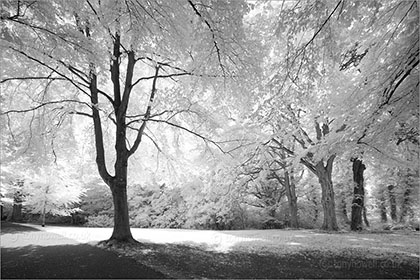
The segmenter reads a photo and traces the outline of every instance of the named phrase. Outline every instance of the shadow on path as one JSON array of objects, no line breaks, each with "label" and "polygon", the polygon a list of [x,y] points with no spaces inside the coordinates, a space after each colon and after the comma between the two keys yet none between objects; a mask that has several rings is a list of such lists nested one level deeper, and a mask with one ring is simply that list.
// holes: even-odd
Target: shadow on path
[{"label": "shadow on path", "polygon": [[98,278],[102,279],[107,278],[164,278],[166,276],[129,258],[119,257],[114,253],[90,246],[86,244],[72,245],[50,246],[46,247],[38,246],[28,246],[17,248],[1,248],[1,272],[2,278],[41,278],[45,279],[50,278]]},{"label": "shadow on path", "polygon": [[[130,258],[126,257],[120,257],[115,253],[86,244],[79,244],[74,240],[66,238],[57,234],[50,233],[27,226],[2,223],[1,273],[1,279],[11,279],[34,278],[40,279],[55,278],[67,279],[72,278],[87,279],[95,278],[99,279],[114,278],[132,279],[137,278],[167,278],[165,275],[151,268],[141,264]],[[37,233],[35,236],[33,232],[28,235],[24,235],[29,231],[33,231]],[[21,237],[16,239],[10,238],[10,236]],[[19,242],[21,243],[13,244],[13,242]],[[7,230],[8,235],[3,230]],[[22,238],[24,242],[20,242]]]},{"label": "shadow on path", "polygon": [[18,224],[7,222],[2,221],[1,224],[1,234],[20,233],[25,232],[40,231],[40,230],[34,227]]}]

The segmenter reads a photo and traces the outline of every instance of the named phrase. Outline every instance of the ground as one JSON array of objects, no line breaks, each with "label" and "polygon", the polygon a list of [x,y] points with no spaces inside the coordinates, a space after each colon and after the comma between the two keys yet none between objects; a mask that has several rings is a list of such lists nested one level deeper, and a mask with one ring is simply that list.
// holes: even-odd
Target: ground
[{"label": "ground", "polygon": [[[270,230],[214,231],[163,229],[132,229],[133,237],[140,242],[140,245],[115,248],[109,248],[95,245],[100,241],[110,237],[113,229],[49,226],[44,228],[34,225],[26,225],[30,228],[22,231],[15,225],[11,227],[2,225],[1,239],[2,255],[2,278],[12,278],[33,266],[43,269],[33,269],[30,278],[73,278],[75,271],[93,272],[98,273],[90,277],[86,274],[81,278],[273,278],[404,278],[419,279],[419,232],[392,232],[387,234],[366,232],[358,233],[343,232],[333,233],[312,230]],[[71,268],[64,269],[66,258],[73,259],[78,257]],[[122,262],[116,266],[116,260]],[[44,256],[39,256],[40,251]]]},{"label": "ground", "polygon": [[94,244],[84,244],[57,234],[52,233],[47,230],[43,230],[38,226],[1,223],[1,279],[7,279],[9,278],[16,279],[39,278],[44,279],[53,278],[64,279],[75,278],[83,279],[94,278],[98,279],[111,278],[165,278],[165,275],[151,268],[141,264],[130,258],[121,258],[117,254],[92,246]]}]

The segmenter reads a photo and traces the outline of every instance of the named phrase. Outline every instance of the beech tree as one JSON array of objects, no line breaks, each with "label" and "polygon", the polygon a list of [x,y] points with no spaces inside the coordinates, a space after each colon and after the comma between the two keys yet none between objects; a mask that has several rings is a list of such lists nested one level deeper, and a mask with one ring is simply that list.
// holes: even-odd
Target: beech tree
[{"label": "beech tree", "polygon": [[[91,118],[93,125],[97,167],[101,178],[109,186],[112,193],[114,209],[114,230],[109,242],[134,242],[130,231],[127,201],[128,160],[138,149],[144,137],[154,141],[146,128],[153,123],[163,123],[189,132],[209,143],[218,144],[176,121],[179,115],[191,113],[190,107],[179,108],[173,103],[185,99],[191,100],[209,91],[209,83],[198,86],[196,79],[211,81],[213,88],[226,86],[226,81],[232,77],[239,78],[241,72],[233,69],[247,70],[246,59],[242,55],[245,38],[242,28],[242,18],[249,8],[244,1],[225,2],[221,1],[124,1],[57,1],[52,2],[38,1],[4,1],[1,19],[4,25],[2,36],[3,58],[15,69],[9,73],[3,73],[2,83],[7,84],[7,88],[19,87],[19,82],[36,81],[43,85],[51,83],[60,83],[66,91],[59,96],[50,95],[48,99],[32,96],[33,103],[29,107],[3,108],[3,114],[8,118],[17,113],[24,113],[43,108],[65,112],[66,117],[79,116]],[[105,122],[110,122],[114,127],[114,145],[113,168],[107,158],[109,151],[105,148],[108,143],[103,131]],[[183,77],[189,77],[190,84],[180,85]],[[18,67],[25,64],[31,67],[24,69]]]},{"label": "beech tree", "polygon": [[[49,3],[38,1],[3,1],[1,45],[2,49],[2,99],[1,124],[7,131],[5,150],[10,157],[19,157],[24,150],[25,137],[32,133],[17,133],[16,127],[34,126],[34,112],[52,124],[38,130],[58,130],[66,120],[73,120],[71,126],[78,130],[91,126],[94,135],[86,141],[93,142],[98,173],[111,190],[114,207],[114,231],[110,240],[133,242],[130,231],[127,198],[128,178],[140,180],[146,176],[144,170],[153,170],[149,165],[133,177],[130,171],[139,166],[135,160],[151,153],[145,142],[162,154],[167,146],[175,143],[171,157],[179,159],[184,151],[177,143],[181,134],[166,133],[168,127],[192,135],[204,143],[198,149],[229,154],[211,159],[202,151],[197,162],[204,166],[203,185],[218,193],[212,198],[195,204],[198,208],[214,214],[212,218],[229,220],[229,211],[236,208],[240,213],[245,193],[250,192],[272,211],[277,211],[282,196],[287,197],[293,224],[297,226],[297,195],[302,187],[313,192],[306,195],[315,209],[315,221],[318,216],[318,203],[313,194],[320,194],[324,212],[322,229],[337,230],[335,188],[345,188],[335,172],[337,163],[353,160],[353,167],[345,165],[354,175],[352,229],[361,228],[364,203],[364,167],[369,170],[373,161],[398,171],[396,176],[410,178],[381,183],[380,190],[390,209],[392,219],[404,220],[410,215],[413,193],[412,180],[418,174],[418,126],[418,66],[419,60],[418,1],[351,1],[337,0],[315,1],[219,1],[197,0],[167,1],[116,1],[83,0],[73,1],[55,0]],[[318,180],[319,191],[299,184],[298,175],[304,168]],[[339,207],[347,218],[345,195],[349,193],[339,189]],[[156,205],[174,198],[174,205],[182,205],[175,190]],[[382,217],[386,217],[385,203],[382,208]],[[17,151],[11,143],[21,143]],[[217,195],[229,190],[221,200]],[[80,137],[67,141],[82,142]],[[255,161],[243,165],[249,158]],[[257,154],[255,147],[262,148]]]},{"label": "beech tree", "polygon": [[[345,151],[352,151],[351,158],[363,159],[361,155],[366,152],[381,158],[399,158],[394,154],[387,153],[384,149],[402,124],[418,118],[413,116],[413,112],[417,112],[418,97],[416,93],[418,89],[418,9],[416,1],[391,1],[384,3],[377,1],[360,2],[334,1],[312,2],[291,1],[275,5],[270,2],[262,3],[261,23],[266,21],[265,17],[271,18],[278,23],[270,26],[274,39],[265,40],[270,59],[267,65],[265,88],[259,90],[261,97],[259,103],[258,118],[264,122],[278,127],[273,133],[271,141],[305,166],[319,179],[323,195],[324,219],[323,228],[337,230],[332,175],[334,159]],[[294,152],[282,144],[283,139],[295,140],[300,149]],[[412,131],[419,130],[409,125]]]}]

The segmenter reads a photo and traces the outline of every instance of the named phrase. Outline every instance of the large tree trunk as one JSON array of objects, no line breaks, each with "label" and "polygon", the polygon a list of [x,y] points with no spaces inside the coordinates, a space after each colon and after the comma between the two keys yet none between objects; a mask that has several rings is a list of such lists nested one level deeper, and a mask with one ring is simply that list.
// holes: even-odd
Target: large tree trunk
[{"label": "large tree trunk", "polygon": [[397,208],[396,199],[394,191],[394,187],[393,185],[389,185],[388,188],[389,199],[390,205],[390,214],[392,221],[396,222],[397,220]]},{"label": "large tree trunk", "polygon": [[333,155],[328,159],[326,167],[322,161],[318,162],[316,166],[315,166],[318,179],[321,186],[322,192],[322,196],[321,200],[323,208],[324,218],[323,222],[322,229],[335,231],[338,230],[337,218],[336,218],[334,193],[332,180],[331,178],[333,163],[335,156]]},{"label": "large tree trunk", "polygon": [[354,186],[352,206],[351,223],[351,231],[361,230],[363,221],[362,218],[364,203],[364,180],[363,173],[366,168],[361,159],[353,159],[353,167],[352,165],[353,172],[353,176]]},{"label": "large tree trunk", "polygon": [[106,243],[111,244],[117,242],[136,242],[133,238],[130,230],[128,209],[127,192],[127,177],[128,159],[137,149],[141,141],[142,134],[145,128],[146,121],[150,114],[151,106],[154,97],[158,68],[155,77],[150,100],[143,123],[138,132],[137,137],[129,151],[126,145],[126,114],[130,97],[134,65],[136,61],[133,51],[128,52],[128,57],[125,86],[121,97],[120,76],[120,34],[117,32],[114,39],[114,47],[113,52],[114,58],[111,64],[111,79],[113,83],[114,98],[113,103],[115,114],[116,135],[115,138],[115,152],[116,158],[114,166],[115,175],[111,176],[107,170],[105,156],[101,119],[97,106],[98,102],[98,96],[97,79],[95,66],[91,63],[90,76],[90,88],[92,107],[92,116],[94,124],[96,155],[96,161],[99,173],[101,177],[110,188],[113,196],[114,212],[114,227],[112,236]]},{"label": "large tree trunk", "polygon": [[114,211],[114,226],[112,235],[110,239],[111,240],[121,241],[126,242],[130,242],[134,241],[130,230],[129,221],[129,215],[127,197],[127,190],[126,185],[119,185],[111,186],[112,195],[113,199]]},{"label": "large tree trunk", "polygon": [[293,181],[293,176],[289,176],[289,174],[286,170],[285,175],[285,184],[286,196],[287,196],[290,215],[290,227],[295,228],[299,228],[298,215],[297,198],[295,190],[295,185]]}]

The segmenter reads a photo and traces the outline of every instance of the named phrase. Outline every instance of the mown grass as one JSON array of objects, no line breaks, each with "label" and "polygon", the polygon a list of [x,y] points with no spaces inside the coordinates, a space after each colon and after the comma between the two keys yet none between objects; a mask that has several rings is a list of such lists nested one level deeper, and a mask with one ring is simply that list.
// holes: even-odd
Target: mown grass
[{"label": "mown grass", "polygon": [[254,279],[259,278],[270,279],[311,278],[323,278],[334,279],[343,278],[412,279],[418,279],[419,273],[418,258],[396,254],[390,254],[374,258],[364,256],[363,250],[339,252],[312,250],[305,250],[287,255],[264,251],[257,252],[248,252],[232,250],[228,252],[217,252],[204,247],[184,244],[164,244],[144,243],[136,246],[112,248],[120,254],[134,258],[139,262],[160,271],[170,278],[211,278],[215,279],[226,278]]},{"label": "mown grass", "polygon": [[[135,239],[139,241],[137,245],[104,247],[117,253],[134,259],[140,263],[160,271],[169,278],[244,278],[248,279],[263,278],[273,279],[290,278],[368,278],[419,279],[419,232],[398,231],[385,234],[365,232],[356,233],[346,232],[333,233],[314,230],[260,230],[226,231],[185,230],[177,229],[145,229],[133,228],[132,232]],[[49,226],[44,228],[34,225],[14,225],[15,229],[11,232],[2,222],[2,235],[1,242],[2,248],[16,248],[24,246],[50,246],[88,243],[92,245],[110,237],[112,228],[92,228]]]}]

